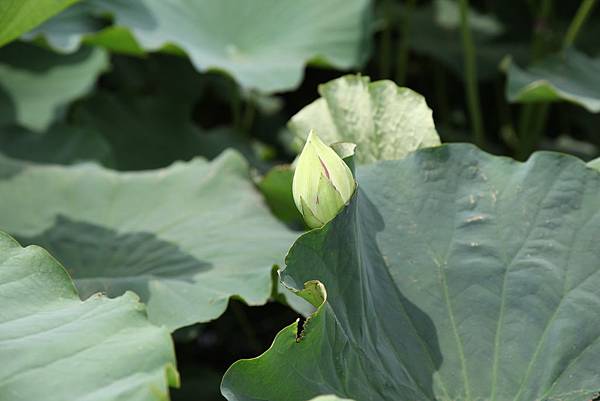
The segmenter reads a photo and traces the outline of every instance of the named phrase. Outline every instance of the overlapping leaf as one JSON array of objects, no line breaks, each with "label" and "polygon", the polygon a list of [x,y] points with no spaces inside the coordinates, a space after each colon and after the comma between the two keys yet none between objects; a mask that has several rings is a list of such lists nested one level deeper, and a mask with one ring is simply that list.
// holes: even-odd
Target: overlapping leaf
[{"label": "overlapping leaf", "polygon": [[0,227],[27,243],[39,244],[50,250],[68,269],[83,298],[99,290],[113,296],[131,290],[137,293],[148,306],[150,320],[173,329],[197,322],[214,319],[224,311],[230,296],[237,295],[250,304],[263,304],[272,292],[271,267],[281,261],[295,235],[273,218],[249,179],[246,162],[236,153],[230,150],[212,162],[196,159],[188,163],[177,163],[166,169],[135,173],[117,173],[92,165],[68,167],[34,165],[0,158],[0,196],[3,206],[0,211]]},{"label": "overlapping leaf", "polygon": [[78,1],[79,0],[5,0],[0,3],[0,47],[33,28],[47,19],[58,13],[62,10]]},{"label": "overlapping leaf", "polygon": [[572,49],[567,49],[563,53],[550,56],[538,63],[533,65],[526,69],[522,69],[514,63],[509,64],[507,75],[506,97],[512,102],[543,102],[566,101],[579,105],[594,113],[600,112],[600,62],[600,58],[594,59]]},{"label": "overlapping leaf", "polygon": [[330,223],[299,238],[290,251],[282,280],[298,290],[306,283],[302,295],[320,307],[298,335],[296,323],[280,332],[271,348],[260,357],[235,363],[224,377],[222,391],[231,400],[306,400],[323,393],[363,400],[475,400],[518,401],[543,400],[588,401],[600,390],[600,292],[600,250],[596,241],[600,226],[600,174],[575,158],[555,153],[537,153],[524,164],[486,154],[469,145],[452,145],[417,151],[403,160],[378,163],[358,169],[359,190],[348,207]]},{"label": "overlapping leaf", "polygon": [[91,127],[84,127],[74,126],[62,123],[53,124],[45,133],[37,133],[18,126],[9,126],[0,128],[0,153],[14,158],[44,163],[70,164],[94,160],[106,165],[114,165],[113,152],[105,137]]},{"label": "overlapping leaf", "polygon": [[168,398],[168,386],[178,385],[174,351],[168,330],[149,324],[143,306],[135,295],[129,292],[113,300],[97,293],[83,302],[79,299],[73,283],[62,266],[43,249],[36,247],[23,248],[6,234],[0,232],[0,357],[2,364],[0,371],[0,399],[14,401],[46,400],[51,401],[78,400],[101,401],[133,401],[164,400]]},{"label": "overlapping leaf", "polygon": [[[464,77],[463,50],[460,32],[460,23],[458,3],[454,1],[440,0],[429,5],[421,6],[413,10],[410,15],[410,24],[409,43],[411,50],[418,54],[424,54],[440,62],[447,67],[460,78]],[[499,75],[500,71],[499,66],[503,58],[508,54],[519,60],[529,57],[529,44],[524,42],[507,41],[501,37],[504,27],[494,16],[481,14],[472,9],[469,12],[469,21],[476,47],[476,57],[478,78],[482,80],[489,79]],[[404,23],[403,18],[398,18],[399,23]],[[399,11],[406,13],[406,6]]]},{"label": "overlapping leaf", "polygon": [[299,152],[311,128],[315,130],[326,143],[349,142],[357,144],[356,160],[360,163],[368,163],[380,160],[400,158],[419,148],[439,145],[440,141],[433,122],[432,113],[422,96],[407,88],[400,88],[390,81],[378,81],[371,83],[368,77],[349,75],[318,86],[321,97],[303,109],[290,120],[289,125],[296,137],[292,146]]},{"label": "overlapping leaf", "polygon": [[292,89],[300,83],[305,63],[316,62],[344,69],[356,66],[363,62],[368,51],[370,2],[366,0],[335,0],[326,2],[311,0],[300,3],[293,1],[254,0],[250,1],[224,0],[216,2],[208,0],[196,1],[178,0],[167,2],[160,0],[142,0],[133,2],[121,0],[93,1],[88,7],[81,6],[81,13],[68,15],[68,29],[64,33],[64,25],[50,22],[36,32],[47,37],[49,42],[64,50],[75,49],[75,43],[83,38],[117,50],[136,52],[135,44],[123,45],[128,35],[121,30],[114,35],[115,43],[106,37],[100,42],[95,36],[104,34],[98,31],[98,14],[102,12],[112,14],[116,26],[127,28],[139,46],[148,51],[185,52],[200,72],[214,69],[228,72],[244,87],[269,92]]},{"label": "overlapping leaf", "polygon": [[35,46],[16,43],[0,50],[0,115],[0,124],[16,123],[36,131],[44,131],[62,113],[70,102],[86,94],[94,85],[98,76],[108,68],[108,56],[104,50],[87,48],[67,56],[56,54],[50,51]]}]

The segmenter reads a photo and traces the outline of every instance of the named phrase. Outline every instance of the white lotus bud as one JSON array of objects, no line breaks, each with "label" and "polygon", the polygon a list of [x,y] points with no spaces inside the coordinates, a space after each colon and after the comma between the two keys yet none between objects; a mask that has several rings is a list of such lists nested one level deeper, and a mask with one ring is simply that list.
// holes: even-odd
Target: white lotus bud
[{"label": "white lotus bud", "polygon": [[354,192],[356,185],[352,172],[343,160],[338,156],[334,150],[321,141],[319,137],[311,130],[297,162],[292,185],[294,201],[308,226],[312,228],[319,228],[335,217],[340,210],[349,200]]}]

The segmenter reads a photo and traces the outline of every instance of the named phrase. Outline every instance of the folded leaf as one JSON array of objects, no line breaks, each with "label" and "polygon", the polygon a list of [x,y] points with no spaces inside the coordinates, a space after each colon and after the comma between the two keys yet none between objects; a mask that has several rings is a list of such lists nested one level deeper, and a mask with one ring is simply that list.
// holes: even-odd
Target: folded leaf
[{"label": "folded leaf", "polygon": [[49,401],[79,400],[94,401],[143,401],[168,399],[168,386],[178,386],[173,345],[168,330],[149,324],[143,306],[135,295],[129,292],[113,300],[97,293],[82,303],[65,269],[44,250],[35,246],[23,248],[6,234],[0,232],[0,357],[2,364],[0,371],[0,399],[14,401],[44,400]]},{"label": "folded leaf", "polygon": [[326,288],[327,298],[298,334],[296,323],[279,332],[271,348],[258,358],[236,362],[224,376],[222,392],[230,400],[304,401],[323,393],[362,400],[524,401],[541,400],[588,401],[600,390],[600,291],[600,249],[596,240],[600,227],[600,175],[576,158],[556,153],[537,152],[524,165],[502,157],[491,156],[470,145],[452,145],[416,151],[404,159],[359,167],[357,172],[358,192],[348,207],[330,223],[299,238],[289,252],[283,282],[298,290],[319,280]]},{"label": "folded leaf", "polygon": [[593,59],[573,49],[569,49],[560,54],[552,55],[526,69],[522,69],[512,62],[509,66],[507,73],[506,96],[509,101],[525,103],[534,102],[543,102],[566,101],[579,105],[594,113],[600,113],[600,58]]}]

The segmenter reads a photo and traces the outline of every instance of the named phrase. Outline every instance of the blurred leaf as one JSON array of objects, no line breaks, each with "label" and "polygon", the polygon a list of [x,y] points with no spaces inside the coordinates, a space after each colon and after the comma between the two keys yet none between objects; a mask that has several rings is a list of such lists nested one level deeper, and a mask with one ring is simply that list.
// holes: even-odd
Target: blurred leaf
[{"label": "blurred leaf", "polygon": [[183,374],[181,382],[181,388],[171,391],[171,401],[225,401],[220,393],[219,388],[222,375],[217,371],[206,368],[198,368],[194,366],[182,367],[180,363],[180,370]]},{"label": "blurred leaf", "polygon": [[114,165],[112,150],[109,144],[101,134],[93,130],[62,124],[54,124],[48,131],[42,134],[32,132],[21,127],[13,126],[0,128],[0,153],[14,158],[44,163],[69,164],[93,160],[108,166]]},{"label": "blurred leaf", "polygon": [[568,135],[561,134],[556,138],[548,138],[540,144],[540,150],[550,150],[577,156],[583,160],[589,160],[598,154],[598,149],[594,144],[584,141],[578,140]]},{"label": "blurred leaf", "polygon": [[[442,63],[447,67],[460,79],[464,76],[463,61],[463,51],[461,39],[457,5],[453,2],[443,1],[414,9],[411,15],[411,31],[409,39],[411,50],[419,54],[424,54]],[[518,60],[526,60],[529,55],[529,45],[528,41],[516,42],[512,40],[505,40],[500,34],[502,30],[502,24],[491,16],[483,16],[471,10],[471,27],[475,43],[478,78],[483,81],[500,75],[499,64],[507,54],[511,54]]]},{"label": "blurred leaf", "polygon": [[0,47],[13,40],[64,9],[79,0],[3,0],[0,4]]},{"label": "blurred leaf", "polygon": [[[439,26],[446,29],[460,29],[460,9],[457,1],[449,0],[434,0],[434,17]],[[469,24],[471,29],[479,34],[484,34],[492,36],[503,34],[504,28],[500,22],[494,16],[482,14],[473,9],[469,9]]]},{"label": "blurred leaf", "polygon": [[439,145],[440,141],[433,122],[432,113],[422,96],[407,88],[400,88],[391,81],[378,81],[371,83],[369,78],[358,75],[348,75],[319,86],[320,98],[304,108],[291,119],[288,126],[296,137],[293,144],[295,152],[300,151],[310,130],[314,129],[325,143],[350,142],[357,144],[356,158],[359,163],[370,163],[377,160],[398,159],[419,148]]},{"label": "blurred leaf", "polygon": [[303,401],[320,394],[331,393],[360,400],[485,400],[508,401],[543,400],[588,401],[600,390],[600,294],[600,250],[596,240],[600,225],[600,175],[572,156],[545,152],[536,153],[524,164],[486,154],[471,145],[457,144],[419,150],[401,160],[381,162],[357,167],[358,190],[351,203],[331,222],[300,237],[289,252],[281,279],[306,299],[323,300],[316,313],[307,320],[300,334],[296,323],[279,332],[272,346],[260,357],[236,362],[223,377],[222,392],[230,400],[243,401],[258,400]]},{"label": "blurred leaf", "polygon": [[201,130],[190,120],[191,114],[190,105],[185,97],[151,96],[133,96],[125,94],[112,94],[100,91],[81,104],[73,114],[74,125],[81,130],[101,133],[110,146],[114,160],[114,167],[120,170],[141,170],[164,167],[178,160],[189,160],[196,156],[203,156],[212,160],[227,149],[234,148],[244,155],[253,166],[258,166],[262,163],[253,148],[249,139],[245,139],[242,134],[229,127],[223,127],[210,130]]},{"label": "blurred leaf", "polygon": [[[140,46],[148,51],[164,51],[179,54],[185,52],[199,71],[218,70],[228,72],[244,87],[269,92],[288,90],[297,87],[301,81],[305,64],[312,61],[342,69],[357,67],[366,59],[370,37],[370,2],[366,0],[308,0],[301,3],[291,0],[270,1],[204,0],[193,2],[182,0],[176,0],[166,3],[161,0],[141,0],[134,2],[124,0],[92,1],[95,12],[102,11],[113,15],[115,24],[129,29]],[[64,29],[61,25],[50,22],[39,31],[51,38]],[[87,40],[113,48],[110,38],[99,41],[88,35]],[[70,31],[70,38],[80,37],[89,31],[89,25],[84,25],[78,35]],[[81,16],[84,21],[89,16]]]},{"label": "blurred leaf", "polygon": [[567,101],[581,106],[594,113],[600,112],[600,58],[593,59],[573,49],[569,49],[560,54],[552,55],[524,70],[511,61],[507,73],[506,96],[509,101],[522,103],[541,102]]},{"label": "blurred leaf", "polygon": [[588,163],[588,166],[592,168],[597,169],[599,172],[600,170],[600,158],[597,158]]},{"label": "blurred leaf", "polygon": [[139,45],[134,37],[127,28],[119,26],[110,26],[94,34],[84,38],[84,43],[90,45],[101,46],[106,48],[113,52],[127,54],[137,56],[144,56],[146,51]]},{"label": "blurred leaf", "polygon": [[26,243],[43,245],[65,265],[84,298],[98,291],[117,297],[128,290],[135,291],[147,304],[150,321],[173,329],[216,318],[224,311],[231,296],[238,296],[250,305],[264,304],[270,296],[272,287],[271,269],[274,264],[279,264],[296,235],[287,229],[272,216],[250,180],[246,163],[236,152],[228,151],[210,163],[198,158],[188,163],[177,163],[165,169],[136,173],[116,173],[91,164],[67,167],[36,165],[0,158],[0,226]]},{"label": "blurred leaf", "polygon": [[114,153],[115,167],[121,170],[139,170],[165,167],[177,160],[189,160],[206,150],[211,158],[216,156],[227,147],[225,143],[213,152],[203,146],[201,133],[191,122],[189,109],[173,98],[130,96],[123,94],[115,95],[101,91],[85,101],[74,113],[73,117],[75,124],[89,130],[100,132],[106,139]]},{"label": "blurred leaf", "polygon": [[99,401],[128,400],[135,401],[164,400],[168,398],[168,386],[178,386],[173,346],[168,330],[149,324],[143,306],[132,292],[111,300],[100,294],[93,295],[84,302],[80,301],[72,281],[62,266],[43,249],[36,247],[23,248],[7,235],[0,231],[0,306],[0,358],[3,362],[0,372],[0,399],[14,401],[44,400],[49,401],[80,400]]},{"label": "blurred leaf", "polygon": [[3,115],[1,123],[15,122],[31,130],[40,131],[47,129],[64,110],[69,103],[87,93],[94,87],[97,77],[109,67],[109,62],[107,53],[100,49],[85,48],[76,53],[69,55],[60,55],[36,46],[16,43],[0,50],[0,93],[5,92],[0,98],[0,108],[5,108],[13,111],[13,116]]},{"label": "blurred leaf", "polygon": [[292,190],[293,170],[288,166],[276,166],[265,175],[258,185],[274,215],[286,223],[294,223],[303,222],[302,217],[295,205],[293,198]]},{"label": "blurred leaf", "polygon": [[95,10],[93,3],[87,2],[82,2],[76,4],[32,30],[23,35],[21,39],[28,40],[33,40],[41,36],[50,48],[58,52],[69,53],[76,51],[80,48],[81,42],[86,35],[96,33],[105,27],[107,23]]}]

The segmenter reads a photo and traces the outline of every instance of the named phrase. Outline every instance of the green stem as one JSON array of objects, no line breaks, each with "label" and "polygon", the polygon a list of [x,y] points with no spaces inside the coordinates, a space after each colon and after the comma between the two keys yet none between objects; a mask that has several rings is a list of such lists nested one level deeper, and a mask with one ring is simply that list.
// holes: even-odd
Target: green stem
[{"label": "green stem", "polygon": [[252,326],[252,324],[243,309],[241,305],[236,301],[230,301],[230,307],[234,314],[237,320],[240,325],[243,332],[248,345],[252,348],[253,352],[257,354],[263,351],[263,348]]},{"label": "green stem", "polygon": [[253,125],[256,112],[253,96],[249,96],[246,102],[244,113],[241,119],[241,123],[240,125],[244,133],[249,133]]},{"label": "green stem", "polygon": [[578,10],[569,27],[565,36],[563,44],[565,48],[571,47],[574,43],[578,34],[585,22],[589,16],[593,7],[595,6],[596,0],[583,0]]},{"label": "green stem", "polygon": [[433,63],[433,72],[436,106],[435,112],[442,123],[442,125],[450,125],[450,114],[448,102],[446,75],[446,72],[443,67],[438,63]]},{"label": "green stem", "polygon": [[[523,159],[527,157],[530,153],[534,151],[544,130],[550,106],[547,102],[538,104],[530,104],[523,107],[519,129],[519,135],[521,139],[521,145],[519,151],[519,158]],[[571,47],[574,43],[582,27],[589,16],[597,0],[583,0],[566,33],[563,44],[565,48]],[[552,3],[552,0],[544,0],[539,16],[545,18],[549,15]],[[539,47],[534,46],[534,59],[544,54],[535,54]],[[536,42],[542,39],[536,38]]]},{"label": "green stem", "polygon": [[391,70],[392,25],[391,17],[392,11],[392,0],[383,0],[384,20],[385,25],[382,33],[380,45],[381,46],[380,53],[380,59],[379,66],[381,78],[389,78]]},{"label": "green stem", "polygon": [[230,100],[230,108],[234,127],[240,128],[241,124],[241,109],[242,105],[241,96],[238,88],[236,84],[232,82],[230,88],[230,92],[229,96]]},{"label": "green stem", "polygon": [[408,62],[410,40],[411,20],[412,13],[416,3],[416,0],[407,0],[402,20],[401,37],[399,41],[398,54],[398,60],[395,81],[399,86],[403,86],[405,82]]},{"label": "green stem", "polygon": [[552,10],[553,0],[543,0],[540,8],[535,17],[535,27],[531,53],[532,55],[532,60],[535,61],[539,59],[545,53],[546,49],[545,43],[545,39],[544,35],[546,34],[548,20]]},{"label": "green stem", "polygon": [[485,137],[482,116],[480,108],[480,103],[478,87],[477,74],[476,57],[475,46],[471,35],[471,31],[469,25],[469,4],[468,0],[460,0],[460,20],[462,41],[464,57],[465,81],[465,88],[467,96],[468,105],[472,128],[474,136],[474,142],[481,147],[485,147]]},{"label": "green stem", "polygon": [[541,136],[541,134],[544,130],[550,106],[550,103],[536,103],[526,105],[523,109],[520,127],[519,126],[520,142],[520,146],[517,157],[521,160],[525,160],[536,148]]},{"label": "green stem", "polygon": [[[517,152],[517,158],[524,161],[536,148],[542,130],[545,124],[540,121],[540,116],[546,116],[539,104],[525,104],[520,108],[519,125],[518,130],[519,146]],[[546,47],[544,43],[545,28],[547,24],[553,8],[553,0],[543,0],[541,6],[536,10],[534,10],[535,27],[531,51],[531,60],[534,62],[542,58],[546,51]]]}]

